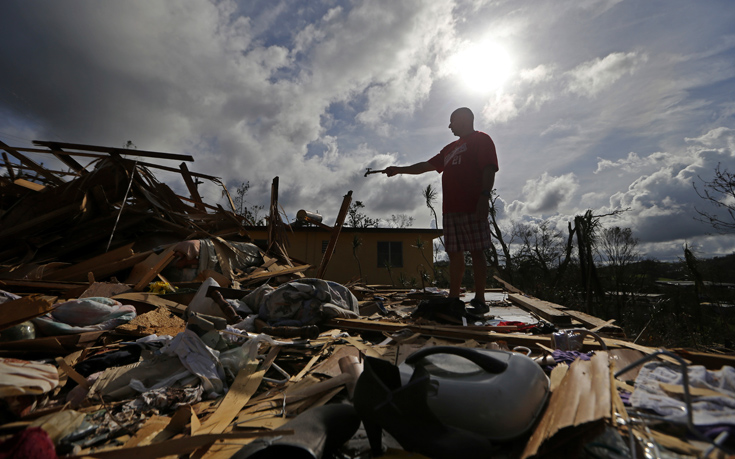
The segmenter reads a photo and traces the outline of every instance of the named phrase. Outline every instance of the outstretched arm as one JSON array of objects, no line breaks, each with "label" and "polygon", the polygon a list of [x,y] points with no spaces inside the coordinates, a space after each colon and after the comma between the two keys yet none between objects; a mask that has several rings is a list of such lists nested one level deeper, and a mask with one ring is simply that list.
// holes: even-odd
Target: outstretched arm
[{"label": "outstretched arm", "polygon": [[407,166],[391,166],[384,169],[383,173],[390,177],[399,174],[405,174],[416,175],[431,171],[436,170],[436,168],[428,162],[422,162]]}]

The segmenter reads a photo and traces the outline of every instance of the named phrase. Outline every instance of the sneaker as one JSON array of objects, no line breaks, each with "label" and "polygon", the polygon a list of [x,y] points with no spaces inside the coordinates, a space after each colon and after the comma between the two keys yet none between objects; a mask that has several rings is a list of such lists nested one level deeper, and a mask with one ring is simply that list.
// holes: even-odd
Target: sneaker
[{"label": "sneaker", "polygon": [[475,298],[474,298],[469,302],[470,308],[469,306],[468,311],[474,314],[479,315],[483,315],[489,312],[489,307],[486,303]]}]

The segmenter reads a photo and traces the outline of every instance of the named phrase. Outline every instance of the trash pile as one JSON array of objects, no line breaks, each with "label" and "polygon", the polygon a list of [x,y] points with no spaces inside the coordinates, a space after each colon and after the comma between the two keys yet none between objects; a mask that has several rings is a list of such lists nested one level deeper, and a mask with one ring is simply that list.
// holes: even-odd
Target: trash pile
[{"label": "trash pile", "polygon": [[[221,207],[206,205],[196,195],[184,199],[156,180],[148,165],[122,158],[126,154],[161,157],[162,153],[40,142],[72,169],[68,176],[48,171],[8,145],[0,146],[21,162],[11,164],[4,153],[8,176],[0,177],[0,433],[0,457],[49,457],[331,458],[404,457],[452,458],[607,457],[724,457],[735,454],[735,356],[678,349],[660,350],[635,344],[611,322],[529,297],[499,279],[487,314],[476,315],[438,289],[413,290],[361,284],[344,285],[325,279],[304,277],[307,266],[287,257],[282,220],[277,216],[277,181],[273,186],[268,248],[258,247],[248,238],[243,218]],[[91,171],[72,159],[72,149],[94,157]],[[182,178],[200,177],[182,166]]]}]

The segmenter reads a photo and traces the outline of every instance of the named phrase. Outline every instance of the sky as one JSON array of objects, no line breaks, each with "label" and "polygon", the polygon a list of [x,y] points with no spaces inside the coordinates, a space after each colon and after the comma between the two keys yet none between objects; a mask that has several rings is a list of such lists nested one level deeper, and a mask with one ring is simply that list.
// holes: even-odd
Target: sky
[{"label": "sky", "polygon": [[[268,207],[272,178],[279,176],[279,203],[290,220],[301,209],[318,212],[331,225],[348,190],[367,215],[388,222],[392,215],[414,216],[414,228],[435,225],[421,192],[428,185],[441,190],[441,176],[434,172],[413,176],[364,175],[365,169],[424,162],[455,139],[448,127],[450,112],[465,105],[475,112],[475,128],[491,135],[496,145],[500,169],[496,177],[497,206],[502,224],[547,222],[566,232],[568,221],[590,209],[596,214],[625,211],[602,220],[603,226],[631,227],[642,255],[668,262],[682,257],[685,243],[703,258],[734,253],[735,240],[696,220],[697,210],[710,210],[693,187],[712,178],[718,163],[732,172],[735,153],[735,13],[731,0],[399,0],[245,1],[139,0],[101,2],[97,0],[11,0],[0,2],[0,140],[14,147],[32,147],[32,139],[120,147],[130,141],[137,149],[193,155],[189,170],[220,177],[233,195],[240,183],[249,182],[248,203]],[[225,204],[220,187],[205,180],[199,188],[205,202]],[[156,175],[181,195],[188,195],[181,176],[155,171]],[[28,154],[33,160],[63,170],[50,155]]]}]

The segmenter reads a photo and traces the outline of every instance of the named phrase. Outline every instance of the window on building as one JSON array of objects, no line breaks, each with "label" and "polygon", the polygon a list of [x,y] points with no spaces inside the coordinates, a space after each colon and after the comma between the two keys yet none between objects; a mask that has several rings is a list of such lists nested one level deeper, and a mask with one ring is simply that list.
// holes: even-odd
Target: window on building
[{"label": "window on building", "polygon": [[393,268],[403,268],[402,242],[391,241],[381,242],[377,242],[377,263],[378,267],[385,267],[389,264]]}]

